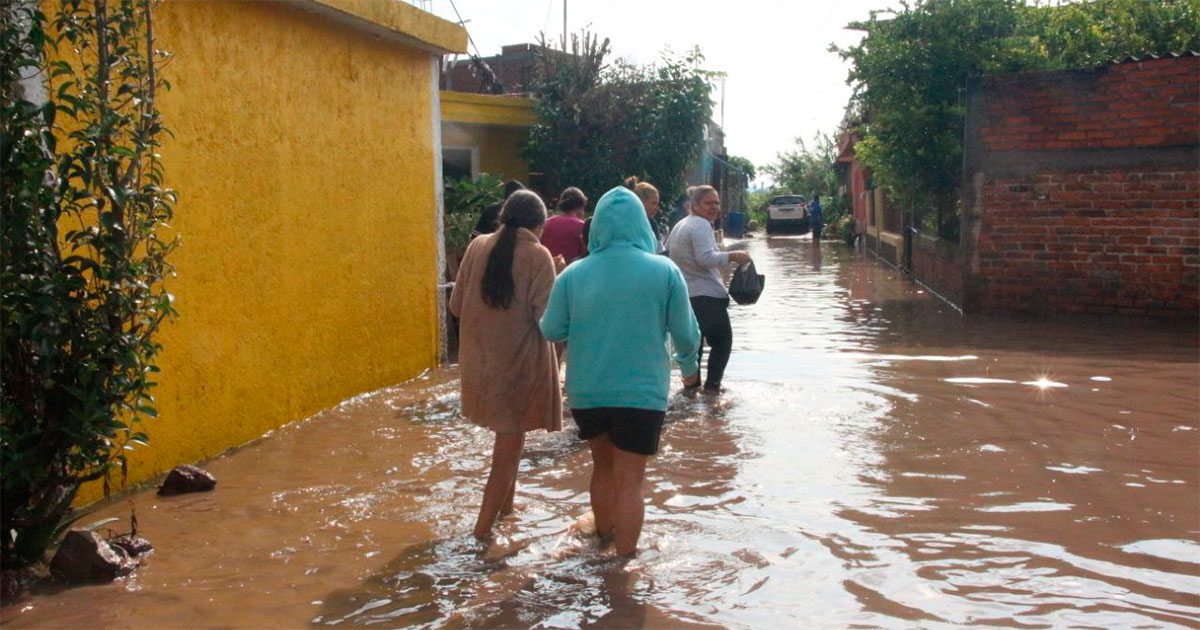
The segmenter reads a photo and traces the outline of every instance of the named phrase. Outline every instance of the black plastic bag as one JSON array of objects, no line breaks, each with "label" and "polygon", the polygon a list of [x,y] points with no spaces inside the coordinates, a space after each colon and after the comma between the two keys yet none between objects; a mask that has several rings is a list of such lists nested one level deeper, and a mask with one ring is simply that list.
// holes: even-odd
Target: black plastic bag
[{"label": "black plastic bag", "polygon": [[738,266],[731,279],[729,289],[730,296],[739,304],[743,305],[754,304],[760,298],[765,282],[765,275],[757,274],[753,262]]}]

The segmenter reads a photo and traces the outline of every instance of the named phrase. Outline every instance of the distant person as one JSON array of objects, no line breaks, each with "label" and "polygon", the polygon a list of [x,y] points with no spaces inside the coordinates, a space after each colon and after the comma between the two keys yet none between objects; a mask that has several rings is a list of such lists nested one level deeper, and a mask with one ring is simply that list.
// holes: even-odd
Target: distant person
[{"label": "distant person", "polygon": [[732,349],[732,329],[728,314],[729,296],[721,276],[721,268],[731,263],[744,264],[751,262],[749,254],[743,251],[722,252],[717,246],[714,234],[713,222],[719,218],[721,210],[719,194],[712,186],[689,187],[688,192],[690,214],[672,229],[666,244],[670,259],[678,265],[686,280],[691,303],[703,337],[711,349],[703,391],[719,394],[724,373]]},{"label": "distant person", "polygon": [[665,235],[657,220],[660,203],[659,191],[652,185],[646,182],[640,182],[636,176],[625,179],[625,186],[636,194],[644,206],[647,219],[656,240],[656,254],[661,254],[665,252]]},{"label": "distant person", "polygon": [[588,442],[594,464],[590,485],[590,496],[597,533],[604,538],[615,537],[616,553],[627,556],[635,555],[644,517],[643,484],[647,459],[657,453],[670,387],[670,364],[665,342],[668,333],[674,344],[675,358],[687,382],[699,382],[699,330],[688,301],[686,283],[679,269],[668,258],[654,254],[655,243],[638,196],[622,186],[606,192],[597,205],[589,235],[589,256],[566,268],[556,281],[540,326],[547,339],[568,341],[571,354],[566,377],[567,398],[582,439]]},{"label": "distant person", "polygon": [[684,219],[689,215],[689,200],[686,193],[679,196],[673,205],[674,208],[668,218],[668,230],[673,229],[675,225]]},{"label": "distant person", "polygon": [[480,235],[493,233],[498,229],[500,221],[499,218],[503,203],[516,191],[525,189],[524,185],[516,180],[510,180],[505,185],[503,200],[485,206],[472,232],[472,239]]},{"label": "distant person", "polygon": [[818,243],[821,239],[821,233],[823,225],[822,212],[819,195],[814,193],[812,199],[809,203],[809,209],[810,225],[812,232],[812,240]]},{"label": "distant person", "polygon": [[568,264],[583,255],[585,251],[580,236],[585,223],[583,217],[588,201],[586,195],[577,187],[569,187],[561,193],[558,204],[559,213],[547,220],[540,240],[555,258],[562,256],[563,265]]},{"label": "distant person", "polygon": [[451,293],[449,311],[461,318],[459,360],[461,372],[461,401],[463,414],[477,425],[493,430],[495,438],[491,467],[474,533],[477,538],[488,537],[499,515],[512,512],[517,472],[526,432],[539,429],[554,431],[561,430],[562,406],[556,359],[551,344],[544,339],[538,327],[554,281],[555,271],[550,253],[540,244],[538,236],[546,220],[544,203],[535,193],[523,190],[514,192],[502,206],[497,232],[474,239],[468,246]]}]

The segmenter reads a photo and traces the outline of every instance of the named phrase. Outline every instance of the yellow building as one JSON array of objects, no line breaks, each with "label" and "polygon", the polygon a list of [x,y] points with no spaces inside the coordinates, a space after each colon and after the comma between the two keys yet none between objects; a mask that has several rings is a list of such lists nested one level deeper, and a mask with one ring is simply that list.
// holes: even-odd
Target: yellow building
[{"label": "yellow building", "polygon": [[447,175],[476,177],[482,173],[497,175],[504,179],[516,179],[526,184],[530,184],[528,166],[520,156],[520,149],[528,134],[528,128],[536,122],[533,99],[517,96],[491,95],[445,91],[441,93],[442,140],[442,156]]},{"label": "yellow building", "polygon": [[[178,276],[168,281],[180,315],[162,330],[157,418],[144,423],[151,445],[131,454],[129,482],[146,480],[181,463],[202,460],[352,396],[405,380],[436,364],[439,350],[439,271],[441,267],[441,122],[437,76],[442,54],[465,51],[466,31],[403,2],[367,0],[295,0],[288,2],[167,1],[155,10],[157,46],[174,54],[163,70],[173,86],[159,101],[165,123],[174,133],[161,150],[169,184],[180,193],[173,228],[183,241],[172,258]],[[91,486],[80,497],[88,501],[99,493]]]}]

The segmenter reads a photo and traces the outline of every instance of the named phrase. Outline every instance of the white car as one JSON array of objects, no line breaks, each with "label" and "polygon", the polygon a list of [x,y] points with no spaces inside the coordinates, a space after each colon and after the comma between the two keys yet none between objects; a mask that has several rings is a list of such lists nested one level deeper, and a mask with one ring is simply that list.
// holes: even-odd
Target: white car
[{"label": "white car", "polygon": [[767,217],[766,230],[768,234],[786,231],[800,233],[807,233],[810,229],[808,204],[803,196],[797,195],[782,195],[771,198],[767,207]]}]

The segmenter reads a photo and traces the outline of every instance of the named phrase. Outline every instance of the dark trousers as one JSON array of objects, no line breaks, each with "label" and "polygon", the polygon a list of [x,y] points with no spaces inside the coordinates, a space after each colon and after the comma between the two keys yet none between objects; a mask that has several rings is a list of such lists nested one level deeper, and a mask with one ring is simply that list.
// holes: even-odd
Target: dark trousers
[{"label": "dark trousers", "polygon": [[732,341],[732,329],[728,314],[729,298],[719,298],[703,296],[691,297],[690,302],[698,322],[702,338],[699,358],[703,359],[703,343],[707,343],[711,350],[707,367],[707,376],[705,380],[705,387],[711,389],[719,387],[731,353]]},{"label": "dark trousers", "polygon": [[812,229],[812,240],[817,241],[821,240],[822,225],[821,220],[818,218],[813,221],[811,229]]}]

